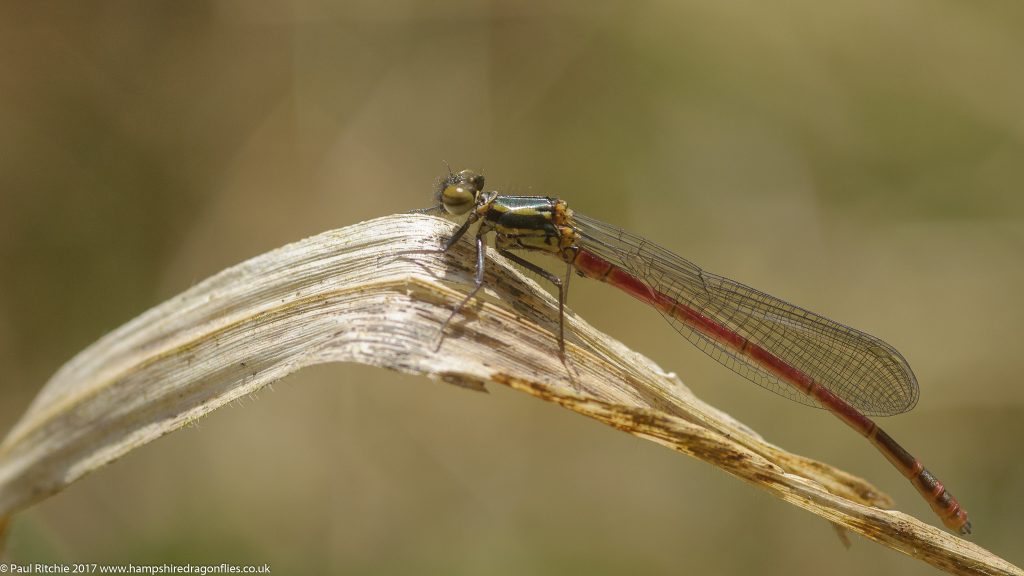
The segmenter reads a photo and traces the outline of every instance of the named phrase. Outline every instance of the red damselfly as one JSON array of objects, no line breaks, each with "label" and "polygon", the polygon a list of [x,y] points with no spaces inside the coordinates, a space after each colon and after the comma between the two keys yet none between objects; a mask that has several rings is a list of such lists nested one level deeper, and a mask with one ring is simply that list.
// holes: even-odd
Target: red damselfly
[{"label": "red damselfly", "polygon": [[[903,355],[880,339],[734,281],[703,270],[691,262],[640,237],[570,210],[564,201],[550,197],[505,195],[484,191],[484,176],[467,170],[443,178],[436,189],[437,204],[429,210],[467,218],[442,248],[447,252],[477,221],[475,286],[449,317],[449,322],[484,285],[485,235],[494,232],[497,252],[553,283],[558,288],[560,315],[558,343],[564,359],[564,305],[570,272],[610,284],[658,310],[679,333],[720,363],[761,386],[800,403],[826,409],[870,441],[915,487],[949,529],[966,535],[972,529],[965,509],[921,463],[868,417],[904,413],[916,404],[919,392],[916,379]],[[510,251],[514,250],[541,252],[558,257],[567,264],[565,280]]]}]

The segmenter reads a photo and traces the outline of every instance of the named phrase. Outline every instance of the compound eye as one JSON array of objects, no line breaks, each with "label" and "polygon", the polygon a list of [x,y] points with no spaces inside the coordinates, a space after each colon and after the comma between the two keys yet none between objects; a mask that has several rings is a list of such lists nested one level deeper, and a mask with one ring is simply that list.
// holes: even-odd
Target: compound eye
[{"label": "compound eye", "polygon": [[477,192],[483,191],[485,181],[484,180],[484,176],[469,170],[463,170],[458,175],[458,177],[461,181],[469,183]]},{"label": "compound eye", "polygon": [[463,170],[450,179],[450,183],[445,186],[441,193],[441,202],[447,212],[453,215],[461,215],[466,213],[475,205],[478,195],[483,188],[484,180],[483,176],[469,170]]},{"label": "compound eye", "polygon": [[476,191],[470,187],[459,183],[453,183],[445,187],[441,194],[441,201],[446,211],[453,215],[460,215],[466,213],[474,206],[476,197]]}]

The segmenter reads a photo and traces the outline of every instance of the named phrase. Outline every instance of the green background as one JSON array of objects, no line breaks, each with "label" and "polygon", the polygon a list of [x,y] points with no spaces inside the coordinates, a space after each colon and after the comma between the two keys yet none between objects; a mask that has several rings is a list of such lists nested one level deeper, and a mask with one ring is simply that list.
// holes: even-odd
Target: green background
[{"label": "green background", "polygon": [[[7,2],[0,9],[0,427],[8,430],[54,370],[97,337],[225,267],[305,236],[428,204],[445,162],[485,172],[489,189],[564,197],[574,209],[637,232],[703,266],[877,335],[903,351],[921,381],[921,400],[914,412],[880,422],[944,481],[972,514],[976,542],[1021,565],[1024,509],[1024,388],[1021,384],[1024,260],[1024,5],[1019,2],[734,1],[566,2],[236,2]],[[433,574],[931,573],[927,566],[860,538],[846,551],[826,522],[691,459],[498,386],[488,395],[362,366],[332,365],[309,369],[127,456],[17,517],[9,547],[12,561],[270,563],[276,573]],[[678,374],[700,396],[754,427],[774,443],[862,475],[893,496],[901,509],[938,523],[907,482],[869,445],[826,413],[794,404],[751,385],[694,349],[655,313],[605,285],[574,281],[570,303],[585,319]]]}]

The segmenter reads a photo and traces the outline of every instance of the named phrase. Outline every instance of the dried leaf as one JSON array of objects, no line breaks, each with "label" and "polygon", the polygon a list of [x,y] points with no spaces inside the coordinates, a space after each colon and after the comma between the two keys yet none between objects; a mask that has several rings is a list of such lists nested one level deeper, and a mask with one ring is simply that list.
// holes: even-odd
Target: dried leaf
[{"label": "dried leaf", "polygon": [[448,254],[436,253],[441,237],[451,234],[451,223],[427,216],[397,215],[325,233],[257,257],[222,272],[118,328],[76,356],[53,376],[0,447],[0,519],[39,501],[129,451],[306,366],[326,362],[353,361],[426,376],[481,391],[487,381],[509,386],[705,461],[840,526],[950,572],[966,574],[1021,573],[1019,569],[971,543],[900,512],[879,508],[891,506],[889,498],[861,479],[827,465],[774,447],[738,421],[699,400],[676,378],[570,313],[567,318],[568,367],[560,361],[554,336],[558,318],[555,300],[497,255],[490,259],[486,288],[440,338],[439,328],[471,281],[472,248],[464,241]]}]

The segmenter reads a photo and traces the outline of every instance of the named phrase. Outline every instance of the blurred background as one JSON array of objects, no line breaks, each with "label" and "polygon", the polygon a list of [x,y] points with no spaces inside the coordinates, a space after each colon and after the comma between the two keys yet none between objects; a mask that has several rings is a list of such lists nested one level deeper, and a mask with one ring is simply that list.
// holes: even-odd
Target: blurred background
[{"label": "blurred background", "polygon": [[[644,235],[703,266],[882,337],[906,354],[921,381],[921,399],[915,411],[880,422],[943,480],[971,513],[977,543],[1022,565],[1024,389],[1021,385],[1024,263],[1024,4],[1017,2],[662,2],[306,1],[283,3],[227,0],[216,2],[3,3],[0,21],[0,429],[7,431],[55,369],[102,334],[224,268],[307,235],[426,205],[445,163],[484,171],[491,189],[566,198],[574,209]],[[276,573],[617,574],[931,573],[930,567],[860,538],[846,551],[827,523],[704,464],[496,385],[488,395],[356,365],[328,365],[304,371],[131,454],[17,517],[9,543],[13,561],[270,563]],[[691,347],[656,313],[599,283],[574,282],[570,303],[587,320],[678,374],[696,393],[785,447],[860,474],[894,497],[899,508],[937,525],[927,505],[878,453],[829,414],[797,405],[751,385]]]}]

